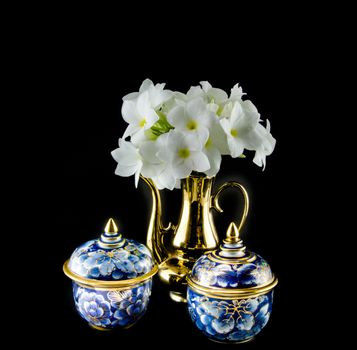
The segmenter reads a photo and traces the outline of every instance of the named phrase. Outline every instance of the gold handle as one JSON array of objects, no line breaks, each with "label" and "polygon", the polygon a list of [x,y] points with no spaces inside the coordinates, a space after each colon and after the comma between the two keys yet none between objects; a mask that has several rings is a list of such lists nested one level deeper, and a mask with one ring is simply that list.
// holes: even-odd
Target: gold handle
[{"label": "gold handle", "polygon": [[245,188],[239,183],[235,181],[231,181],[225,183],[219,187],[218,191],[211,197],[211,207],[215,209],[218,212],[222,213],[223,211],[219,204],[219,197],[222,191],[223,191],[228,188],[238,188],[241,192],[243,196],[244,200],[244,207],[242,217],[238,227],[238,231],[240,232],[246,220],[248,214],[249,206],[249,199],[248,194]]}]

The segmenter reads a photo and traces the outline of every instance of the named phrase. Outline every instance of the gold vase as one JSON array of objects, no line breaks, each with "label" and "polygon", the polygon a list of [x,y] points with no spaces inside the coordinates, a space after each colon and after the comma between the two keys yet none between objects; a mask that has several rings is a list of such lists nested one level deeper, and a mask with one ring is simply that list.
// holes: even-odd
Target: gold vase
[{"label": "gold vase", "polygon": [[180,217],[177,225],[170,224],[165,227],[162,223],[162,211],[160,193],[151,179],[141,177],[151,189],[153,205],[147,236],[147,245],[152,252],[155,259],[159,265],[159,276],[162,281],[169,286],[171,298],[176,301],[185,302],[186,298],[186,276],[191,270],[197,258],[206,252],[214,250],[218,248],[219,242],[212,215],[212,208],[219,212],[223,212],[218,201],[221,192],[227,188],[232,187],[238,188],[242,192],[244,199],[244,208],[241,220],[238,226],[238,231],[243,226],[248,212],[249,202],[247,193],[243,186],[234,181],[224,183],[213,195],[211,194],[214,181],[214,178],[210,178],[203,174],[195,173],[181,181],[182,199],[182,204]]}]

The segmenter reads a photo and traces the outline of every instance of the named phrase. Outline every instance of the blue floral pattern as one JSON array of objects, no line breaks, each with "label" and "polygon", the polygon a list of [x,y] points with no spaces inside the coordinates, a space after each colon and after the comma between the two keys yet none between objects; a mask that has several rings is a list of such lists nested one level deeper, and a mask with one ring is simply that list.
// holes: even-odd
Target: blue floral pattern
[{"label": "blue floral pattern", "polygon": [[123,280],[135,278],[145,274],[151,271],[154,264],[149,250],[144,245],[134,241],[126,239],[122,247],[114,249],[104,249],[98,245],[98,240],[94,240],[87,242],[76,249],[71,257],[69,265],[70,269],[75,273],[83,277],[99,280]]},{"label": "blue floral pattern", "polygon": [[194,323],[205,335],[214,340],[224,342],[240,342],[248,340],[256,335],[268,322],[272,308],[273,294],[273,290],[264,295],[248,299],[220,300],[222,299],[207,297],[197,293],[188,287],[187,299],[188,303],[188,311]]},{"label": "blue floral pattern", "polygon": [[152,286],[152,281],[148,280],[147,282],[131,289],[121,290],[114,290],[100,291],[82,287],[73,282],[73,293],[76,307],[81,316],[90,324],[98,327],[110,329],[117,327],[127,328],[136,323],[139,318],[141,318],[146,311],[148,304]]},{"label": "blue floral pattern", "polygon": [[224,260],[221,262],[214,261],[210,259],[210,255],[203,255],[198,259],[193,268],[191,275],[192,279],[197,283],[206,287],[231,288],[239,288],[252,287],[268,283],[272,280],[273,276],[269,265],[263,258],[257,255],[255,260],[251,262],[241,263],[230,263],[228,259]]}]

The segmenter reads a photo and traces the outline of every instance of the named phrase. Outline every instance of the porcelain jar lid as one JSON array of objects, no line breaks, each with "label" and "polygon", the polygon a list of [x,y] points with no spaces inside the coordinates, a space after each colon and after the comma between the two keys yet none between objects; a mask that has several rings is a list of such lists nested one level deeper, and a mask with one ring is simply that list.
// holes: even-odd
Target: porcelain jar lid
[{"label": "porcelain jar lid", "polygon": [[233,298],[242,298],[261,295],[271,290],[277,283],[277,279],[272,272],[268,263],[260,256],[247,250],[239,236],[238,227],[232,222],[228,228],[226,237],[218,249],[203,255],[196,261],[191,272],[187,278],[189,286],[207,296],[224,298],[228,299]]},{"label": "porcelain jar lid", "polygon": [[65,263],[63,268],[66,275],[76,282],[87,286],[96,287],[117,287],[133,285],[144,281],[152,277],[157,271],[157,266],[154,262],[152,255],[148,248],[144,245],[133,240],[127,239],[123,237],[113,219],[109,219],[104,231],[99,238],[89,241],[79,246]]}]

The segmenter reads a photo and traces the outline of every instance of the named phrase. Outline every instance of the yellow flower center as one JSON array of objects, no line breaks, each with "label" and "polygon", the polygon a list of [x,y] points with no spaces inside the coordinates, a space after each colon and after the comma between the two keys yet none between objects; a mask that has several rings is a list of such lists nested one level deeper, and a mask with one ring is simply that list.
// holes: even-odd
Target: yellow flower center
[{"label": "yellow flower center", "polygon": [[141,128],[143,128],[147,122],[145,118],[143,118],[140,122],[139,124]]},{"label": "yellow flower center", "polygon": [[238,130],[236,129],[231,129],[231,134],[233,137],[237,137],[238,135]]},{"label": "yellow flower center", "polygon": [[180,149],[178,152],[179,157],[184,158],[188,158],[190,154],[190,153],[189,149],[185,148],[184,149]]},{"label": "yellow flower center", "polygon": [[187,126],[186,124],[188,130],[195,130],[197,128],[197,124],[196,121],[192,120],[190,120],[187,124]]},{"label": "yellow flower center", "polygon": [[106,253],[107,256],[111,258],[115,257],[114,256],[114,253],[111,251],[110,251]]}]

